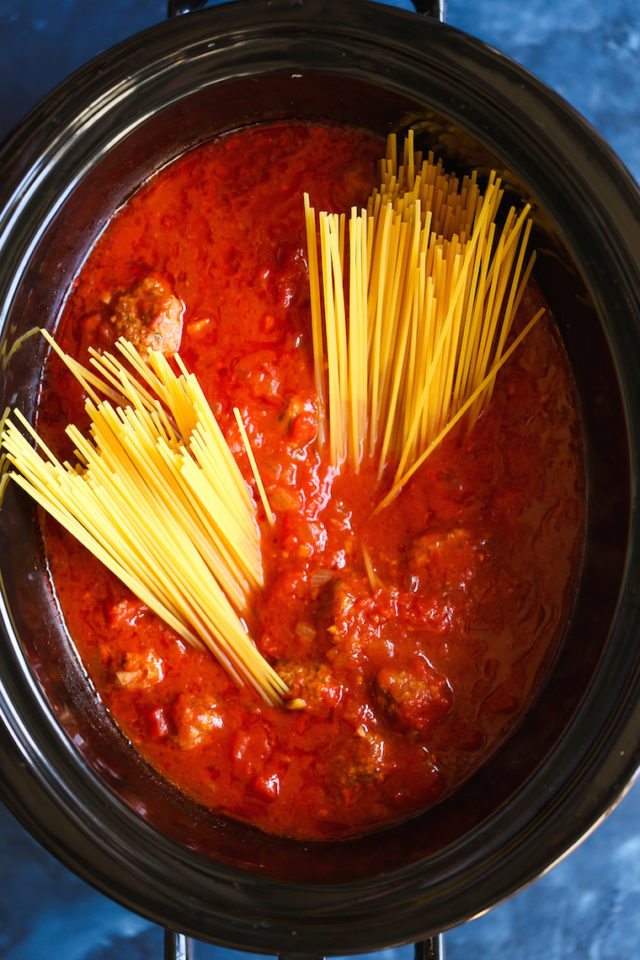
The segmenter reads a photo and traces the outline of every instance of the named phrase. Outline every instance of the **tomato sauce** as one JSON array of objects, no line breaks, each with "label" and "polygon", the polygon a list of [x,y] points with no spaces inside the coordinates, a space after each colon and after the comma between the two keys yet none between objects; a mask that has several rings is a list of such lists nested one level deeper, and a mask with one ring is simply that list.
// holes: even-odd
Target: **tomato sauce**
[{"label": "tomato sauce", "polygon": [[[297,711],[267,706],[254,692],[236,687],[210,654],[191,649],[54,522],[47,524],[47,544],[51,574],[66,624],[98,693],[130,741],[163,775],[199,802],[225,815],[251,822],[267,832],[310,839],[341,836],[380,827],[424,809],[456,788],[503,740],[529,705],[561,635],[576,574],[584,520],[582,466],[578,419],[567,362],[549,315],[539,322],[500,374],[490,407],[470,431],[464,423],[451,433],[386,511],[371,516],[382,495],[372,468],[334,470],[318,447],[302,194],[306,189],[315,208],[341,212],[367,199],[383,144],[362,132],[326,126],[283,123],[243,130],[192,151],[152,178],[111,221],[74,282],[56,335],[64,348],[86,363],[88,346],[109,347],[120,333],[170,352],[178,344],[185,364],[197,374],[249,483],[253,484],[231,408],[241,409],[276,520],[273,528],[260,516],[266,587],[252,596],[246,618],[253,639],[306,707]],[[81,422],[82,390],[55,358],[47,365],[38,427],[64,454],[66,422]],[[522,324],[542,301],[532,285],[519,312]],[[375,570],[375,587],[366,574],[363,546]]]}]

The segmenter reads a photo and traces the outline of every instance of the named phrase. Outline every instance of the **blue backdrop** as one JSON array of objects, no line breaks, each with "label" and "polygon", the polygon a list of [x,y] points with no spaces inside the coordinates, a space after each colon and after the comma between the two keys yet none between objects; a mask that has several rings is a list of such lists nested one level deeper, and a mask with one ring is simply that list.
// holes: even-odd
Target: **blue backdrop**
[{"label": "blue backdrop", "polygon": [[[635,960],[640,954],[640,798],[636,786],[593,836],[545,877],[489,914],[446,934],[446,960],[494,957],[503,960],[567,960]],[[447,22],[488,42],[527,67],[574,105],[610,143],[636,178],[640,180],[640,13],[636,0],[566,0],[556,3],[545,0],[448,0]],[[7,811],[0,806],[0,849],[2,877],[0,904],[0,958],[10,960],[156,960],[162,956],[162,934],[160,929],[109,901],[70,873],[36,844]],[[165,17],[166,0],[0,0],[0,135],[1,139],[43,95],[98,52]],[[240,960],[242,955],[198,943],[196,960]],[[412,950],[404,948],[375,955],[383,960],[411,960]],[[396,0],[396,6],[410,6],[407,0]]]}]

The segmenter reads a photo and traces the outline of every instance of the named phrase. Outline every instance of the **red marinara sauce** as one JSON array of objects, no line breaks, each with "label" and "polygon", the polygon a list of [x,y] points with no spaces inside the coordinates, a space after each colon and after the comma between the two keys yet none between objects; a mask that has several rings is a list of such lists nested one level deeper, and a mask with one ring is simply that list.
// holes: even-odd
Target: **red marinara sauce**
[{"label": "red marinara sauce", "polygon": [[[261,525],[266,587],[252,598],[246,621],[259,648],[307,706],[299,712],[269,707],[256,694],[233,684],[211,655],[190,649],[53,521],[46,532],[50,567],[65,621],[99,695],[134,746],[179,789],[214,810],[278,834],[317,839],[362,832],[410,816],[450,792],[496,748],[526,710],[561,634],[579,560],[584,511],[579,427],[569,369],[550,316],[539,322],[500,374],[490,408],[469,432],[464,424],[447,438],[391,506],[372,518],[379,496],[372,471],[332,470],[318,451],[302,197],[307,190],[316,209],[343,211],[366,200],[383,145],[364,133],[326,126],[285,123],[247,129],[198,148],[151,178],[111,221],[77,277],[57,333],[63,347],[85,362],[88,345],[105,348],[121,333],[170,352],[178,347],[187,366],[197,374],[249,482],[249,469],[232,414],[233,404],[240,407],[277,522]],[[65,424],[82,418],[83,392],[55,358],[46,369],[39,428],[61,449]],[[520,323],[539,306],[540,296],[531,286],[521,309]],[[364,567],[364,545],[381,584],[373,590]]]}]

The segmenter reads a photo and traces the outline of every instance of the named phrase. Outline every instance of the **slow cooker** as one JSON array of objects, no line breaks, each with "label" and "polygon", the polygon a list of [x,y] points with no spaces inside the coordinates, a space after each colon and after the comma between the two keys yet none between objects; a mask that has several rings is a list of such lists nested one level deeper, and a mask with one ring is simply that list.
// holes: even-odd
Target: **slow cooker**
[{"label": "slow cooker", "polygon": [[0,515],[3,653],[0,663],[1,797],[47,849],[103,892],[154,921],[206,940],[241,949],[302,956],[358,952],[429,937],[496,904],[546,870],[600,820],[634,777],[640,755],[640,682],[637,509],[640,324],[640,202],[634,182],[596,134],[555,94],[486,45],[431,19],[357,0],[337,4],[323,0],[240,0],[233,4],[188,15],[135,36],[79,71],[33,111],[0,151],[0,298],[2,401],[33,417],[45,353],[41,338],[20,339],[35,324],[53,328],[76,271],[113,211],[153,172],[198,143],[243,125],[281,118],[311,118],[356,125],[381,134],[410,127],[454,168],[498,169],[513,193],[534,203],[538,280],[557,319],[576,380],[582,418],[587,479],[587,532],[580,582],[562,648],[531,711],[503,747],[455,795],[420,817],[369,837],[321,845],[276,839],[198,808],[162,781],[134,752],[97,701],[71,648],[48,578],[37,518],[30,504],[9,487]]}]

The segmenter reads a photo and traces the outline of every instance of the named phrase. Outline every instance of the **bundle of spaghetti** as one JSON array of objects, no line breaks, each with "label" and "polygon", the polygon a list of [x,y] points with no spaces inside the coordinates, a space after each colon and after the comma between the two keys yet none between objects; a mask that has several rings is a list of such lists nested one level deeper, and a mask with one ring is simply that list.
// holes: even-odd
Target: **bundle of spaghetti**
[{"label": "bundle of spaghetti", "polygon": [[397,211],[402,212],[418,198],[421,203],[422,226],[429,216],[434,234],[441,237],[450,237],[457,234],[463,241],[469,234],[474,221],[479,194],[476,171],[464,177],[461,185],[458,176],[446,172],[441,159],[436,160],[431,150],[423,160],[422,152],[414,150],[414,131],[410,129],[404,142],[403,163],[398,167],[397,158],[397,143],[395,135],[388,137],[386,157],[379,161],[379,174],[380,186],[373,190],[367,202],[367,214],[376,220],[379,215],[380,207],[386,202],[391,202]]},{"label": "bundle of spaghetti", "polygon": [[315,213],[306,194],[304,200],[309,260],[314,363],[322,429],[318,437],[328,439],[330,460],[336,465],[348,457],[357,471],[364,455],[377,456],[379,479],[390,461],[397,465],[386,503],[397,494],[427,450],[433,451],[463,407],[472,423],[488,403],[535,256],[524,262],[531,228],[529,204],[518,213],[511,207],[501,227],[495,222],[504,191],[495,171],[490,174],[484,193],[479,190],[476,172],[460,181],[444,171],[441,162],[414,152],[412,131],[405,140],[402,166],[398,167],[395,137],[389,138],[386,159],[381,162],[379,187],[370,196],[366,210],[351,209],[348,234],[349,254],[345,264],[344,222],[338,215],[319,212],[319,255]]},{"label": "bundle of spaghetti", "polygon": [[[255,687],[268,702],[279,703],[287,687],[253,645],[241,616],[251,588],[263,584],[259,535],[254,501],[196,378],[187,372],[178,357],[179,377],[162,354],[151,352],[147,364],[129,342],[119,340],[118,347],[137,377],[113,355],[92,353],[93,370],[78,363],[47,338],[90,395],[85,404],[91,427],[87,437],[73,424],[65,429],[75,446],[76,464],[61,463],[18,410],[14,412],[16,422],[6,417],[1,437],[7,460],[16,468],[11,477],[188,643],[209,648],[235,681]],[[17,424],[36,442],[35,450]],[[99,393],[109,394],[110,400],[100,400]]]}]

